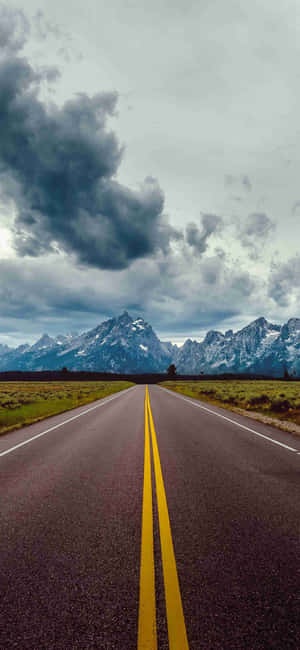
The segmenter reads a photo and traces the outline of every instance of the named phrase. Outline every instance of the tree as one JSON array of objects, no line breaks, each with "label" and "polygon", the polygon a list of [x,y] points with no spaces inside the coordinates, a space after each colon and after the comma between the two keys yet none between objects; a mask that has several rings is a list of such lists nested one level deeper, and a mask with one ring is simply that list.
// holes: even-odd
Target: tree
[{"label": "tree", "polygon": [[172,364],[168,367],[167,372],[169,378],[172,378],[176,377],[176,368],[175,364]]},{"label": "tree", "polygon": [[61,371],[63,374],[67,374],[68,372],[68,371],[67,367],[63,367]]}]

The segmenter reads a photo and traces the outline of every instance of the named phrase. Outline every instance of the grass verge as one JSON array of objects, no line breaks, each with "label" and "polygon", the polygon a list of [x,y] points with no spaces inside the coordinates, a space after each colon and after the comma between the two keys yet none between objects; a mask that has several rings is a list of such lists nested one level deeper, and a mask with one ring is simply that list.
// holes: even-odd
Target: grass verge
[{"label": "grass verge", "polygon": [[0,382],[0,434],[28,425],[43,419],[97,400],[135,385],[130,382],[121,381],[103,382],[95,382]]},{"label": "grass verge", "polygon": [[190,397],[198,399],[251,417],[293,433],[300,433],[300,381],[295,382],[255,380],[205,380],[201,381],[172,381],[162,382],[161,386]]}]

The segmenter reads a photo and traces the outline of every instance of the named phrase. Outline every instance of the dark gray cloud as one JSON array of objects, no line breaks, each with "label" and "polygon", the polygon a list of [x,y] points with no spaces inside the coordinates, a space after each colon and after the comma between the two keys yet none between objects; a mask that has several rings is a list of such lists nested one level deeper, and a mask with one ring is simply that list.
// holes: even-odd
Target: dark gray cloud
[{"label": "dark gray cloud", "polygon": [[0,328],[9,335],[9,339],[0,337],[0,342],[25,341],[28,336],[36,338],[45,330],[52,334],[65,333],[71,330],[85,330],[126,308],[136,314],[141,313],[160,332],[168,331],[183,332],[188,336],[198,328],[218,326],[222,322],[239,314],[243,308],[247,320],[247,309],[257,291],[256,283],[249,274],[233,266],[217,256],[186,259],[181,256],[179,261],[175,253],[166,257],[162,255],[136,260],[128,269],[115,273],[85,267],[81,269],[72,265],[70,259],[51,255],[45,258],[34,258],[0,260],[0,301],[1,305]]},{"label": "dark gray cloud", "polygon": [[290,305],[292,297],[297,295],[299,300],[300,280],[300,256],[297,255],[285,262],[272,265],[269,277],[268,290],[269,296],[281,307],[287,307]]},{"label": "dark gray cloud", "polygon": [[[65,263],[59,264],[56,268],[52,260],[45,262],[41,260],[27,260],[27,263],[19,259],[13,260],[0,260],[0,272],[2,279],[0,291],[1,312],[9,319],[22,319],[22,321],[46,318],[50,323],[52,319],[62,320],[66,317],[71,320],[76,313],[86,314],[90,312],[101,312],[102,308],[107,309],[107,304],[103,306],[98,288],[89,285],[88,278],[77,269]],[[112,307],[114,304],[114,297],[112,297]],[[64,282],[60,281],[63,276]]]},{"label": "dark gray cloud", "polygon": [[[51,81],[57,72],[52,69],[36,72],[26,59],[11,55],[0,63],[0,115],[1,125],[0,168],[2,192],[14,200],[17,211],[15,226],[15,247],[19,255],[39,256],[59,249],[75,255],[80,263],[108,269],[124,269],[135,259],[153,254],[157,250],[168,251],[170,239],[178,237],[179,233],[169,225],[163,214],[164,198],[163,193],[155,179],[148,177],[137,191],[117,183],[116,175],[123,151],[116,137],[107,127],[107,120],[114,112],[117,99],[116,93],[100,93],[91,97],[81,93],[60,108],[54,106],[46,107],[39,98],[38,92],[43,81]],[[13,43],[13,26],[6,37]]]},{"label": "dark gray cloud", "polygon": [[202,214],[201,218],[201,222],[202,228],[199,228],[196,223],[192,222],[189,223],[186,228],[186,240],[188,244],[192,247],[197,254],[203,254],[207,249],[210,236],[220,230],[223,224],[222,218],[217,215],[213,214]]},{"label": "dark gray cloud", "polygon": [[263,252],[263,247],[270,234],[275,231],[275,222],[268,217],[265,213],[259,212],[250,213],[244,222],[238,224],[238,232],[240,243],[249,250],[249,256],[253,259],[258,258]]}]

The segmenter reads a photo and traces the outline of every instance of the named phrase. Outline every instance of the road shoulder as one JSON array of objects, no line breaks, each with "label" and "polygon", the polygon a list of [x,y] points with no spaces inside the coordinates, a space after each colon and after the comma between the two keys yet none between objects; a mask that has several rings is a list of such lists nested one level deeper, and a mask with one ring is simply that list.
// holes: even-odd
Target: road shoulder
[{"label": "road shoulder", "polygon": [[256,411],[251,411],[230,405],[227,404],[220,401],[210,400],[202,396],[198,399],[194,396],[190,396],[185,393],[167,386],[162,386],[162,387],[177,395],[185,397],[191,400],[196,400],[203,403],[220,408],[225,410],[248,418],[248,419],[260,422],[265,425],[271,426],[285,432],[290,433],[296,436],[300,436],[300,426],[291,421],[278,419],[261,413]]}]

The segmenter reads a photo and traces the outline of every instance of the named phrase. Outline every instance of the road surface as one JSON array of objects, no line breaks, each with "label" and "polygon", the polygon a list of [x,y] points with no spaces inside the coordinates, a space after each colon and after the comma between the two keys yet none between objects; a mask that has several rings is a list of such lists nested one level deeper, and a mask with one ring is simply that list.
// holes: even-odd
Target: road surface
[{"label": "road surface", "polygon": [[300,573],[299,550],[300,514],[300,439],[244,417],[170,392],[157,386],[149,386],[149,395],[142,385],[89,405],[0,437],[1,515],[0,550],[1,615],[0,648],[81,650],[88,649],[168,649],[175,650],[219,648],[300,648]]}]

